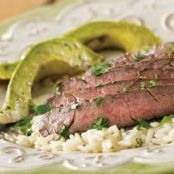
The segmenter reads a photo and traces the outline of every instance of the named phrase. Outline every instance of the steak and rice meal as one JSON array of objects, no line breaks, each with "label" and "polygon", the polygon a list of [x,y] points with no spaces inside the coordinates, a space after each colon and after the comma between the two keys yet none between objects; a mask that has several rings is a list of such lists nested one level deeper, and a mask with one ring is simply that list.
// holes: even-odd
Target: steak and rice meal
[{"label": "steak and rice meal", "polygon": [[38,112],[38,115],[28,120],[29,130],[27,126],[27,134],[22,133],[21,129],[17,129],[20,127],[24,128],[24,120],[9,128],[6,132],[2,132],[1,135],[5,139],[15,143],[42,150],[51,151],[55,153],[61,151],[103,152],[110,152],[117,151],[121,149],[145,146],[150,145],[162,145],[174,142],[174,119],[172,115],[174,112],[174,43],[166,43],[158,46],[155,46],[148,51],[126,54],[118,58],[111,61],[107,61],[97,64],[86,71],[84,75],[78,78],[74,77],[63,80],[57,83],[55,94],[49,99],[45,105],[47,112]]}]

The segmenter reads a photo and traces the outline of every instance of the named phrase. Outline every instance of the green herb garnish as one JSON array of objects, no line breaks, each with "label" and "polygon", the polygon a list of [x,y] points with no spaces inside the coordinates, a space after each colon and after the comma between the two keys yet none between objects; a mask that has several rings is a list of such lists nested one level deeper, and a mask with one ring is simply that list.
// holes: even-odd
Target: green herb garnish
[{"label": "green herb garnish", "polygon": [[134,58],[134,61],[138,62],[144,59],[145,59],[146,56],[143,54],[139,54],[141,53],[137,54]]},{"label": "green herb garnish", "polygon": [[167,116],[164,116],[160,123],[160,125],[163,125],[172,121],[173,116],[171,115]]},{"label": "green herb garnish", "polygon": [[139,126],[138,124],[138,129],[145,128],[151,128],[151,126],[149,122],[145,120],[141,119],[138,120]]},{"label": "green herb garnish", "polygon": [[31,129],[27,131],[26,134],[28,136],[30,136],[33,132]]},{"label": "green herb garnish", "polygon": [[110,69],[110,64],[108,63],[101,63],[96,65],[92,68],[92,70],[91,71],[93,75],[98,76],[104,73],[109,71]]},{"label": "green herb garnish", "polygon": [[150,80],[148,83],[142,82],[140,82],[140,87],[143,91],[145,88],[153,88],[157,86],[157,84],[154,80]]},{"label": "green herb garnish", "polygon": [[153,88],[157,86],[156,82],[154,80],[150,80],[148,86],[146,87],[151,88]]},{"label": "green herb garnish", "polygon": [[97,106],[99,106],[102,102],[104,99],[104,97],[100,97],[102,96],[99,97],[95,99],[94,100]]},{"label": "green herb garnish", "polygon": [[168,47],[168,51],[167,49],[168,52],[167,53],[169,58],[173,57],[172,56],[172,54],[174,50],[174,44],[172,43],[170,43]]},{"label": "green herb garnish", "polygon": [[140,86],[141,90],[144,90],[146,87],[146,83],[144,82],[140,82]]},{"label": "green herb garnish", "polygon": [[142,138],[136,138],[137,145],[140,147],[143,145],[143,141]]},{"label": "green herb garnish", "polygon": [[66,139],[69,137],[70,131],[69,133],[69,128],[66,126],[65,125],[60,134],[60,136]]},{"label": "green herb garnish", "polygon": [[31,130],[32,122],[32,118],[33,117],[29,116],[20,121],[16,123],[15,123],[14,127],[18,130],[22,132],[24,134],[28,136],[31,135],[32,131]]},{"label": "green herb garnish", "polygon": [[107,119],[105,118],[100,117],[96,119],[98,120],[94,121],[96,122],[92,124],[90,128],[90,129],[94,129],[101,130],[103,128],[109,127],[108,126],[109,124]]},{"label": "green herb garnish", "polygon": [[37,105],[33,106],[32,110],[36,113],[35,114],[39,115],[44,114],[47,112],[49,112],[51,110],[51,106],[47,104],[42,104],[44,105]]}]

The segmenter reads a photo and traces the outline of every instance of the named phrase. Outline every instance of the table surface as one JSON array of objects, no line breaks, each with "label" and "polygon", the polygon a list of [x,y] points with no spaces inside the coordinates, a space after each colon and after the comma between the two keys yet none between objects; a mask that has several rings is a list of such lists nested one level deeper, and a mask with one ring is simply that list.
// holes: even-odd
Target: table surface
[{"label": "table surface", "polygon": [[13,17],[17,15],[19,15],[26,12],[38,7],[41,6],[56,2],[57,1],[61,1],[59,0],[0,0],[0,21],[5,20],[9,18]]}]

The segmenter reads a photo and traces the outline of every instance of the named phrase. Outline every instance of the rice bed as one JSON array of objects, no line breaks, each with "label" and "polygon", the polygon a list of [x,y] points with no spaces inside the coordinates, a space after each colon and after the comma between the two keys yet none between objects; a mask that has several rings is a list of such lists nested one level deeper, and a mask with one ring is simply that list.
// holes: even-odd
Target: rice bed
[{"label": "rice bed", "polygon": [[118,129],[116,125],[114,125],[108,128],[104,128],[101,130],[91,129],[81,134],[77,133],[69,136],[69,139],[66,140],[62,138],[57,134],[52,134],[44,138],[39,132],[35,131],[29,136],[27,136],[10,132],[2,133],[1,135],[4,139],[17,144],[22,145],[40,150],[49,151],[55,153],[62,151],[79,151],[88,153],[111,152],[115,152],[123,149],[139,147],[151,145],[163,145],[171,143],[174,141],[174,118],[172,121],[168,123],[162,125],[158,122],[151,122],[151,128],[148,129],[144,128],[139,129],[138,126],[136,126],[130,129]]}]

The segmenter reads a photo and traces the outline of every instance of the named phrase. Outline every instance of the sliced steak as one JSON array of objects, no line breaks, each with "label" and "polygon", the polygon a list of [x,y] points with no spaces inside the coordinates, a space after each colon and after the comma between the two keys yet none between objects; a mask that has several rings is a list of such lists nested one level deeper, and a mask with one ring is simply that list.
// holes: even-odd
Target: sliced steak
[{"label": "sliced steak", "polygon": [[[60,95],[56,95],[49,99],[49,102],[54,109],[42,116],[39,124],[38,129],[45,136],[52,133],[59,133],[65,125],[68,127],[72,133],[85,131],[98,117],[104,117],[108,119],[110,125],[116,124],[119,127],[125,127],[135,125],[138,119],[143,119],[147,120],[160,117],[166,114],[170,114],[174,113],[174,49],[169,51],[170,44],[164,44],[164,45],[153,48],[148,56],[139,62],[134,61],[134,56],[137,54],[131,55],[126,55],[110,64],[109,71],[103,72],[98,76],[92,75],[89,70],[82,79],[72,78],[61,83],[60,88]],[[99,97],[103,97],[100,103],[97,104],[95,99]]]},{"label": "sliced steak", "polygon": [[[128,66],[118,68],[113,71],[110,71],[106,73],[101,76],[89,76],[84,79],[85,80],[80,79],[72,78],[61,83],[61,92],[68,94],[75,92],[73,91],[78,91],[82,89],[93,88],[97,87],[98,86],[123,81],[128,81],[142,79],[146,79],[148,80],[160,78],[158,79],[168,79],[173,78],[174,70],[174,59],[161,59],[161,60],[153,62],[153,63],[146,62],[144,65],[140,66],[132,66],[126,67]],[[148,66],[148,68],[145,67]],[[165,73],[163,72],[166,71]]]},{"label": "sliced steak", "polygon": [[124,127],[131,126],[136,124],[138,119],[143,119],[147,120],[160,117],[164,115],[174,113],[174,91],[173,87],[157,87],[152,89],[137,91],[135,91],[114,96],[106,96],[100,105],[96,105],[95,101],[88,102],[84,102],[74,110],[69,107],[66,111],[62,107],[63,111],[59,108],[54,109],[50,112],[44,115],[41,119],[40,124],[38,128],[41,133],[45,136],[52,133],[59,133],[64,124],[70,128],[71,133],[77,132],[81,132],[87,130],[94,121],[99,117],[103,117],[108,119],[110,125],[116,124],[119,127]]},{"label": "sliced steak", "polygon": [[117,82],[122,81],[128,81],[141,79],[145,79],[149,80],[154,79],[162,79],[166,80],[169,79],[174,78],[174,69],[165,70],[161,69],[146,69],[143,71],[142,71],[138,68],[139,69],[133,68],[135,69],[122,68],[118,68],[118,69],[112,72],[105,73],[101,76],[93,77],[95,76],[89,76],[86,80],[85,78],[87,85],[88,83],[88,87],[95,88],[96,86],[105,85],[105,84]]},{"label": "sliced steak", "polygon": [[[66,94],[66,93],[59,96],[60,95],[56,95],[56,94],[49,99],[48,102],[53,108],[59,107],[73,103],[80,103],[85,100],[88,101],[90,101],[99,97],[103,97],[107,95],[116,95],[122,93],[134,91],[142,90],[143,86],[142,86],[144,83],[144,87],[145,89],[147,84],[147,89],[150,82],[149,80],[139,80],[137,81],[124,81],[117,83],[113,83],[99,87],[93,89],[91,88],[84,89],[79,91],[75,91],[70,94]],[[155,86],[161,87],[170,86],[174,86],[174,80],[154,80]]]}]

